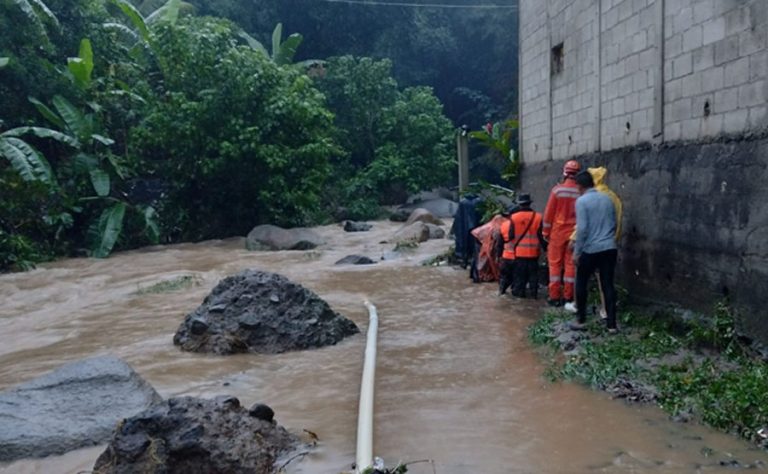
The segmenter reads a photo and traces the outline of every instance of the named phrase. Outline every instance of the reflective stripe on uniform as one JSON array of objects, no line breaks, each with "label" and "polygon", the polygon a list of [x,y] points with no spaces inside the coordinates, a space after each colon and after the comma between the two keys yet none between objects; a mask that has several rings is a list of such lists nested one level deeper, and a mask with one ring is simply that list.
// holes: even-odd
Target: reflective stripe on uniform
[{"label": "reflective stripe on uniform", "polygon": [[575,278],[573,277],[564,277],[563,280],[564,282],[569,283],[575,283]]}]

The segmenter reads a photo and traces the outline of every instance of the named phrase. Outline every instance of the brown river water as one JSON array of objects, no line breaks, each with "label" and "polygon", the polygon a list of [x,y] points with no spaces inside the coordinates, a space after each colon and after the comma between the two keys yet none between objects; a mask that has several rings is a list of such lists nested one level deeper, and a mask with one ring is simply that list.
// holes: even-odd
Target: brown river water
[{"label": "brown river water", "polygon": [[[0,276],[0,389],[8,388],[72,360],[110,352],[125,359],[165,397],[184,395],[211,397],[225,393],[239,397],[245,406],[261,401],[274,407],[278,421],[292,431],[310,430],[319,436],[319,445],[310,455],[289,465],[289,473],[332,474],[350,470],[354,457],[357,405],[368,315],[363,303],[367,297],[377,306],[380,318],[375,411],[375,452],[391,466],[400,460],[434,459],[434,468],[426,463],[412,465],[410,473],[466,474],[631,472],[637,473],[734,472],[721,467],[719,461],[768,462],[768,455],[733,437],[693,424],[673,423],[658,408],[628,404],[571,383],[548,383],[542,376],[545,367],[526,339],[526,329],[540,314],[544,303],[496,297],[496,284],[472,284],[465,271],[450,267],[423,267],[421,261],[448,248],[450,240],[429,241],[411,253],[370,266],[333,266],[334,262],[347,254],[363,254],[377,259],[392,247],[381,243],[397,229],[396,223],[377,222],[370,233],[345,233],[336,225],[318,229],[329,243],[313,251],[275,252],[247,252],[242,238],[149,248],[117,254],[106,260],[72,259],[44,265],[30,272]],[[172,345],[172,336],[185,314],[193,310],[221,278],[247,268],[276,271],[310,288],[359,325],[364,333],[324,349],[275,355],[210,356],[182,352]],[[76,473],[90,470],[103,445],[39,460],[24,460],[0,466],[0,473]],[[164,294],[141,294],[138,290],[185,274],[198,278],[200,285]]]}]

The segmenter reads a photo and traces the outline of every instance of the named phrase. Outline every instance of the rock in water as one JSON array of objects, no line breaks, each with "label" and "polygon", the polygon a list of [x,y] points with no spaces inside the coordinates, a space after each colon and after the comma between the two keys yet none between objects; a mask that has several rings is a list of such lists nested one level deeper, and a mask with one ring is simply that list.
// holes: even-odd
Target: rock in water
[{"label": "rock in water", "polygon": [[372,228],[371,224],[364,223],[352,221],[346,221],[343,228],[347,232],[363,232],[368,231]]},{"label": "rock in water", "polygon": [[376,264],[373,260],[368,257],[359,255],[349,255],[335,262],[335,265],[363,265]]},{"label": "rock in water", "polygon": [[[249,414],[249,410],[241,406],[238,398],[224,396],[211,400],[186,397],[173,398],[124,421],[117,429],[109,445],[95,463],[94,472],[105,474],[130,474],[134,473],[157,474],[207,474],[211,473],[244,474],[270,474],[277,471],[276,460],[296,448],[299,443],[299,439],[274,422]],[[272,411],[265,405],[261,405],[263,411]]]},{"label": "rock in water", "polygon": [[174,343],[186,351],[225,354],[248,352],[275,353],[334,345],[345,337],[359,332],[357,326],[351,321],[332,310],[327,303],[311,291],[277,274],[255,270],[247,270],[221,281],[204,300],[203,304],[185,318],[174,337]]},{"label": "rock in water", "polygon": [[251,230],[246,239],[246,249],[251,250],[306,250],[313,249],[324,243],[320,236],[310,229],[304,228],[297,228],[285,229],[277,226],[269,225],[260,225]]},{"label": "rock in water", "polygon": [[419,243],[427,241],[430,235],[430,231],[426,224],[422,222],[415,222],[399,229],[394,235],[390,241],[401,244],[415,243]]},{"label": "rock in water", "polygon": [[421,208],[417,208],[412,211],[407,220],[405,225],[409,225],[418,222],[422,222],[426,224],[433,224],[438,226],[445,225],[442,221],[436,217],[429,211],[425,209]]},{"label": "rock in water", "polygon": [[44,457],[106,442],[118,422],[122,419],[133,415],[160,401],[160,397],[151,386],[138,375],[128,364],[113,355],[86,359],[67,364],[47,374],[4,392],[0,393],[0,462],[29,457]]}]

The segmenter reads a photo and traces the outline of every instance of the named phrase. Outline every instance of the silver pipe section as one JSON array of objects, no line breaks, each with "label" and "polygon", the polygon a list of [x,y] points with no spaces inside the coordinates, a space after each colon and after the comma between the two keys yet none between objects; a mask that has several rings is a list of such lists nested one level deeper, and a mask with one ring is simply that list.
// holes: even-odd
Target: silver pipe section
[{"label": "silver pipe section", "polygon": [[356,465],[357,473],[359,474],[373,465],[373,453],[372,449],[373,437],[373,411],[377,342],[378,319],[376,307],[368,301],[365,301],[365,305],[369,312],[369,322],[360,394],[357,435]]}]

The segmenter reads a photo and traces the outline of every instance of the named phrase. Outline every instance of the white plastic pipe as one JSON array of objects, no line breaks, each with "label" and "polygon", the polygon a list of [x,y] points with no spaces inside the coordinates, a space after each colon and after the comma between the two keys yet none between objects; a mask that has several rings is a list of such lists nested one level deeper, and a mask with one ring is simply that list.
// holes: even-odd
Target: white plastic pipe
[{"label": "white plastic pipe", "polygon": [[356,466],[358,474],[373,465],[373,454],[372,450],[373,438],[373,410],[376,361],[377,339],[378,319],[376,307],[368,301],[364,301],[369,313],[369,322],[360,394],[357,435]]}]

